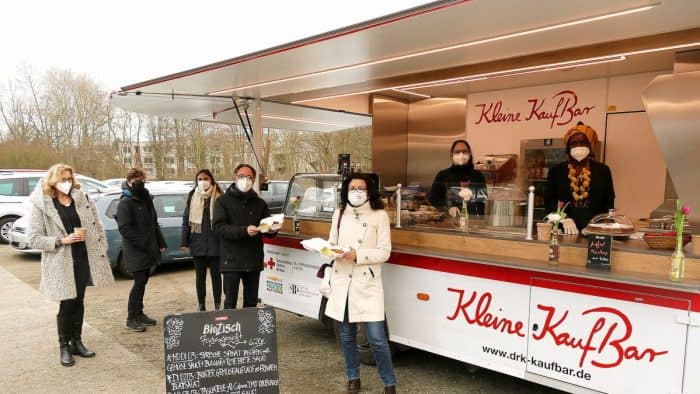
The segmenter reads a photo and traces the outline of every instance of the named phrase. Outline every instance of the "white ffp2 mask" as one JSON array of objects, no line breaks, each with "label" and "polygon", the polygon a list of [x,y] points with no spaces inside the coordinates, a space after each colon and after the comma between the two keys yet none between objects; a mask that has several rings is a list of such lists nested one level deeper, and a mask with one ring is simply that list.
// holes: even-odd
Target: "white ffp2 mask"
[{"label": "white ffp2 mask", "polygon": [[244,193],[248,191],[252,188],[252,181],[247,178],[241,178],[236,181],[236,187],[237,187],[239,191],[244,192]]},{"label": "white ffp2 mask", "polygon": [[60,182],[55,186],[57,190],[67,195],[69,194],[73,186],[72,181],[64,181]]},{"label": "white ffp2 mask", "polygon": [[348,196],[348,200],[353,206],[357,207],[363,204],[367,201],[367,193],[366,191],[356,190],[351,190]]},{"label": "white ffp2 mask", "polygon": [[584,146],[585,147],[577,147],[571,148],[570,153],[571,157],[572,157],[577,161],[581,161],[586,158],[590,154],[590,150],[589,148]]},{"label": "white ffp2 mask", "polygon": [[209,189],[211,185],[210,181],[202,180],[197,183],[200,190],[205,191]]},{"label": "white ffp2 mask", "polygon": [[453,163],[457,165],[465,165],[469,162],[470,156],[470,154],[464,153],[457,153],[459,154],[455,154],[451,157],[453,158]]}]

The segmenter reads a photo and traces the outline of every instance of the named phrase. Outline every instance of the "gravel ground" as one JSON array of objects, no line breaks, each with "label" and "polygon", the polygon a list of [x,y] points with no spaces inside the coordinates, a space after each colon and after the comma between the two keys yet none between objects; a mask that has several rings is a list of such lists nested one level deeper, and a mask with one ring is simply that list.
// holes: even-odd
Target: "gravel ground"
[{"label": "gravel ground", "polygon": [[[92,327],[109,336],[113,341],[141,358],[147,367],[160,370],[162,379],[164,365],[162,319],[167,314],[193,311],[197,305],[194,284],[194,271],[191,263],[180,263],[165,266],[149,281],[145,301],[145,312],[159,321],[158,326],[149,328],[146,333],[132,333],[125,328],[126,301],[131,284],[130,280],[118,278],[115,286],[102,289],[88,288],[86,299],[86,320]],[[321,323],[283,311],[277,310],[278,345],[281,389],[281,393],[342,393],[345,386],[344,368],[340,351],[333,333],[326,331]],[[399,392],[410,393],[554,393],[558,391],[506,375],[485,370],[469,373],[466,364],[418,350],[409,350],[398,354],[394,360]],[[38,289],[40,274],[40,265],[38,256],[27,256],[16,253],[6,246],[0,246],[0,265],[17,278],[32,287]],[[363,393],[382,393],[382,385],[374,367],[362,366]],[[141,387],[141,392],[158,392],[162,386]],[[87,337],[82,339],[89,345],[91,339]],[[3,318],[12,318],[0,315],[0,325]],[[208,304],[213,303],[209,295]]]}]

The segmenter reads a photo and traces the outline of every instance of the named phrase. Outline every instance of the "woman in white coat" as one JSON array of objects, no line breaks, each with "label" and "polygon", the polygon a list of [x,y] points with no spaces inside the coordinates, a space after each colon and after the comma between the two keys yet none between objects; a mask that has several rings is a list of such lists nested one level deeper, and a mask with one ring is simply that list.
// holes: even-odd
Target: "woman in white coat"
[{"label": "woman in white coat", "polygon": [[340,209],[334,212],[329,242],[351,249],[342,256],[335,259],[330,278],[331,289],[326,307],[326,315],[340,323],[339,335],[346,366],[348,380],[347,393],[358,393],[361,387],[356,338],[357,334],[357,323],[364,323],[368,340],[372,348],[379,374],[384,384],[384,393],[396,393],[396,383],[388,341],[384,328],[384,296],[382,282],[382,263],[388,260],[391,250],[390,222],[379,195],[378,187],[370,177],[361,173],[352,173],[342,184]]},{"label": "woman in white coat", "polygon": [[61,365],[70,366],[74,364],[73,354],[83,357],[94,357],[95,353],[87,349],[82,342],[81,336],[84,314],[84,298],[86,285],[105,286],[114,282],[109,262],[106,256],[107,244],[102,224],[99,220],[94,202],[80,189],[80,185],[75,178],[73,168],[64,164],[56,164],[49,169],[44,179],[40,181],[30,196],[31,210],[28,234],[28,242],[31,247],[42,251],[40,292],[49,298],[60,303],[57,320]]}]

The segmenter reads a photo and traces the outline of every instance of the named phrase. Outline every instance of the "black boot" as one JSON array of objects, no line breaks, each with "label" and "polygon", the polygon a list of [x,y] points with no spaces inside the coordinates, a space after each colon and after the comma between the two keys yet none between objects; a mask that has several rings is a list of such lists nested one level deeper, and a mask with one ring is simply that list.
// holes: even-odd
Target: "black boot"
[{"label": "black boot", "polygon": [[198,306],[198,311],[206,311],[205,304],[201,303]]},{"label": "black boot", "polygon": [[60,359],[61,365],[68,367],[74,365],[74,360],[70,350],[70,344],[72,325],[72,319],[67,318],[59,315],[57,318],[57,325],[60,349]]},{"label": "black boot", "polygon": [[76,355],[87,358],[94,357],[95,353],[87,349],[84,345],[81,340],[82,327],[84,318],[84,306],[82,305],[76,309],[73,319],[72,331],[71,340],[71,347],[70,345],[71,354]]},{"label": "black boot", "polygon": [[214,310],[217,310],[215,311],[221,310],[221,306],[220,302],[215,302],[214,305]]},{"label": "black boot", "polygon": [[142,311],[137,319],[147,326],[154,326],[157,324],[156,320],[149,317],[144,313]]}]

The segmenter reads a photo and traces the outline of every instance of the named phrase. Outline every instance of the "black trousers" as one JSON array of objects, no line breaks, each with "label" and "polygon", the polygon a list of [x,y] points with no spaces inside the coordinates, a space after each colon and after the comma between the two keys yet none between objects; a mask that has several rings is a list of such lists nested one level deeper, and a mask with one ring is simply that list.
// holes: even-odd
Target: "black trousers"
[{"label": "black trousers", "polygon": [[220,260],[218,256],[193,256],[196,275],[196,287],[198,303],[203,305],[205,304],[206,294],[206,277],[207,267],[209,267],[212,285],[214,304],[221,305],[222,280],[220,270]]},{"label": "black trousers", "polygon": [[57,315],[58,318],[71,320],[79,313],[81,313],[84,308],[84,298],[87,285],[90,279],[89,268],[86,263],[84,267],[74,261],[74,271],[77,295],[76,298],[60,301],[59,311]]},{"label": "black trousers", "polygon": [[128,320],[133,320],[139,317],[143,312],[143,299],[145,294],[145,290],[150,274],[150,269],[133,272],[133,278],[134,282],[129,295],[128,304]]},{"label": "black trousers", "polygon": [[254,307],[257,305],[260,273],[262,271],[254,271],[250,272],[227,272],[223,273],[223,279],[225,298],[224,308],[229,309],[235,309],[237,303],[239,283],[242,279],[243,283],[243,294],[244,298],[243,303],[243,307]]},{"label": "black trousers", "polygon": [[84,299],[86,288],[90,280],[90,273],[88,259],[74,259],[73,263],[73,267],[76,290],[76,298],[60,301],[59,310],[57,316],[59,339],[64,341],[70,337],[74,337],[79,338],[84,312]]}]

